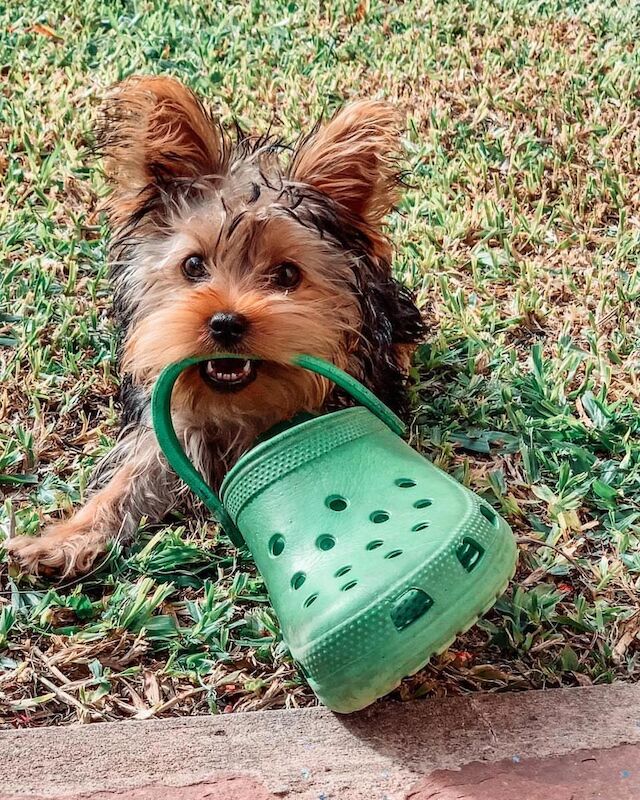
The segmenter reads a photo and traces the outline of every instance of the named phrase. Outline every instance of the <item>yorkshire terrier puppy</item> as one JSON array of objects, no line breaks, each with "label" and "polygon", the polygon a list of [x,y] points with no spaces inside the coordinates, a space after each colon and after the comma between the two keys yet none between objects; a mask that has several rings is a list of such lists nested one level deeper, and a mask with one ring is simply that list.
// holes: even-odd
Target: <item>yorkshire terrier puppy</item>
[{"label": "yorkshire terrier puppy", "polygon": [[113,190],[107,209],[112,230],[111,259],[115,319],[121,330],[122,431],[116,446],[98,467],[87,504],[69,519],[50,526],[40,537],[18,537],[7,543],[12,556],[26,571],[71,574],[86,572],[112,539],[131,540],[141,521],[159,522],[185,490],[160,453],[151,425],[150,400],[153,383],[166,365],[186,357],[221,352],[255,354],[261,361],[215,360],[183,374],[174,392],[172,408],[176,430],[193,462],[214,486],[261,432],[301,411],[317,412],[349,403],[326,379],[289,365],[291,356],[302,351],[327,359],[358,378],[400,414],[406,409],[406,380],[411,354],[422,333],[422,319],[409,292],[391,277],[391,248],[382,230],[383,219],[397,199],[400,124],[396,110],[378,101],[353,102],[291,149],[268,138],[232,137],[220,128],[193,93],[172,78],[139,76],[121,84],[108,104],[100,140]]}]

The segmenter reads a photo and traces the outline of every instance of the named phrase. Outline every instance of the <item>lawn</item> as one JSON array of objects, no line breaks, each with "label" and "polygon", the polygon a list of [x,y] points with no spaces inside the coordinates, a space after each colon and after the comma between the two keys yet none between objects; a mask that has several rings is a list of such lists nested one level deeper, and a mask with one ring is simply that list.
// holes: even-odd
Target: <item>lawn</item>
[{"label": "lawn", "polygon": [[[635,4],[459,0],[392,3],[259,0],[243,3],[86,0],[19,0],[0,8],[0,172],[3,184],[0,202],[0,525],[5,536],[36,532],[45,519],[61,516],[82,498],[94,461],[112,445],[117,429],[116,337],[109,321],[105,223],[98,209],[106,187],[90,145],[100,102],[110,84],[134,72],[171,73],[205,95],[224,120],[290,137],[351,97],[382,96],[398,104],[407,115],[406,155],[411,185],[390,223],[397,275],[415,289],[430,331],[415,360],[412,442],[435,462],[488,499],[509,520],[521,543],[520,567],[510,589],[487,618],[396,692],[403,697],[594,684],[640,676],[640,137],[640,12]],[[204,517],[168,519],[165,527],[145,529],[133,550],[113,552],[89,577],[56,585],[22,576],[7,566],[0,541],[0,725],[25,726],[296,706],[314,702],[287,654],[262,584],[247,553],[235,551]]]}]

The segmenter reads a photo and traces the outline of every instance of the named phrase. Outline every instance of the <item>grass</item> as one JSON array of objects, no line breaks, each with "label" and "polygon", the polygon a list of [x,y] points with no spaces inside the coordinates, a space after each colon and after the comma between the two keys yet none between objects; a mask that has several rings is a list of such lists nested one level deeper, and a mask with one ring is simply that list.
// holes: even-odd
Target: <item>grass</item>
[{"label": "grass", "polygon": [[[402,697],[602,683],[639,677],[640,565],[640,178],[638,9],[633,4],[464,0],[417,2],[310,2],[192,3],[24,0],[0,8],[0,171],[4,178],[0,207],[0,493],[0,523],[5,534],[35,533],[46,518],[62,515],[82,498],[93,463],[113,442],[117,423],[114,334],[107,317],[106,228],[96,208],[106,189],[98,167],[86,153],[97,108],[107,86],[132,72],[172,72],[208,97],[225,120],[291,135],[351,96],[380,95],[400,104],[409,118],[406,148],[414,183],[391,222],[398,275],[416,289],[431,331],[416,360],[412,441],[446,470],[485,496],[507,517],[520,539],[521,565],[511,588],[486,619],[397,692]],[[54,587],[16,574],[5,565],[0,570],[0,713],[6,725],[23,726],[303,705],[314,700],[290,662],[262,584],[247,554],[235,552],[206,520],[173,519],[163,528],[147,528],[131,552],[117,551],[85,580]]]}]

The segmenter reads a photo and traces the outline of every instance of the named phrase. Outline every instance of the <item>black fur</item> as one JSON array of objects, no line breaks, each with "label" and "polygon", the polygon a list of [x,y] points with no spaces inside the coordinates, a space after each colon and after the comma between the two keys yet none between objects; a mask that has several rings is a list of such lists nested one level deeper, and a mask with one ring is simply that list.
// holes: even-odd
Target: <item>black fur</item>
[{"label": "black fur", "polygon": [[122,408],[121,427],[124,428],[133,425],[141,424],[144,413],[149,407],[150,403],[150,397],[148,393],[134,383],[129,375],[124,375],[121,382],[119,398]]},{"label": "black fur", "polygon": [[371,285],[362,290],[360,300],[363,322],[360,340],[361,346],[354,357],[360,362],[363,381],[374,394],[402,417],[406,419],[409,413],[406,379],[396,360],[395,346],[399,344],[417,344],[424,336],[424,323],[409,291],[393,278],[378,284]]}]

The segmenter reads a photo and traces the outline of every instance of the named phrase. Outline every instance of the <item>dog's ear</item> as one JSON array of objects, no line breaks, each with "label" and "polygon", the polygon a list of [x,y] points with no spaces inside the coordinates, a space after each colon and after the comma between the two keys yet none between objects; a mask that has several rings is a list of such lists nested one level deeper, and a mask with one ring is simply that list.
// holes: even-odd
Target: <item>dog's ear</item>
[{"label": "dog's ear", "polygon": [[399,113],[394,107],[382,102],[369,100],[352,103],[341,110],[327,123],[301,142],[292,159],[289,176],[292,180],[308,184],[327,195],[369,226],[375,229],[397,201],[399,139],[401,130]]},{"label": "dog's ear", "polygon": [[225,159],[224,137],[218,124],[213,120],[195,94],[175,79],[166,77],[137,76],[128,79],[117,86],[105,104],[103,122],[98,134],[99,148],[107,159],[107,171],[118,192],[128,195],[139,193],[151,186],[163,188],[177,181],[187,181],[218,174],[223,170]]}]

